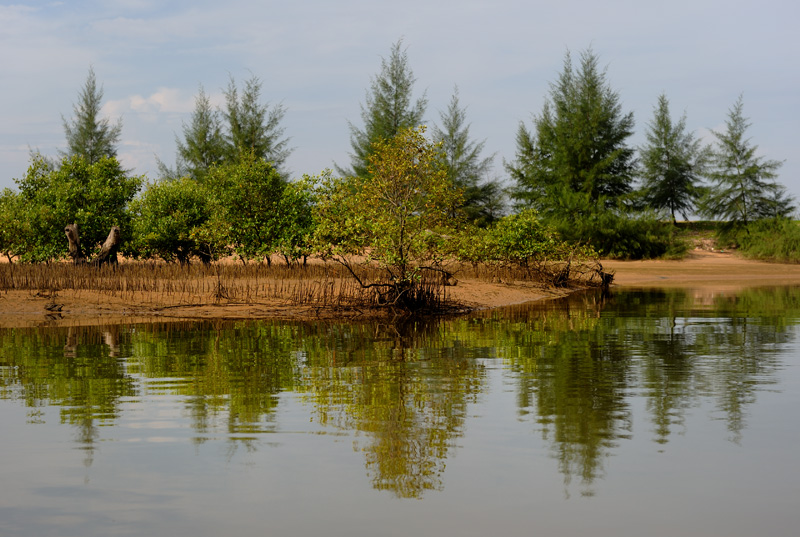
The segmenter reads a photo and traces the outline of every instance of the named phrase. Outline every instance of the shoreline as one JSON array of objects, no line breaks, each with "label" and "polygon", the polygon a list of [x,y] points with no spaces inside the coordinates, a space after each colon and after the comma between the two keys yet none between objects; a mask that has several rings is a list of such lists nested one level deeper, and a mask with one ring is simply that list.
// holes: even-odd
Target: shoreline
[{"label": "shoreline", "polygon": [[662,287],[737,289],[751,287],[800,285],[800,264],[775,263],[746,259],[735,253],[694,249],[682,260],[661,260],[629,261],[607,260],[602,261],[604,268],[616,273],[612,287],[627,288],[645,288]]},{"label": "shoreline", "polygon": [[[221,321],[266,319],[296,321],[370,319],[370,314],[293,305],[278,301],[251,303],[199,303],[164,306],[143,301],[131,303],[109,295],[84,291],[61,291],[56,299],[61,311],[49,311],[44,307],[54,301],[52,297],[26,291],[10,291],[0,294],[0,329],[16,328],[101,325],[200,320],[217,320]],[[729,292],[751,287],[800,285],[800,264],[780,264],[749,260],[728,252],[712,252],[698,249],[691,252],[683,260],[662,260],[630,261],[602,260],[604,269],[615,274],[612,289],[659,288],[675,288],[700,289],[711,292]],[[463,312],[500,308],[562,297],[580,290],[579,288],[553,289],[529,283],[508,284],[466,279],[448,289],[448,296],[463,306]]]}]

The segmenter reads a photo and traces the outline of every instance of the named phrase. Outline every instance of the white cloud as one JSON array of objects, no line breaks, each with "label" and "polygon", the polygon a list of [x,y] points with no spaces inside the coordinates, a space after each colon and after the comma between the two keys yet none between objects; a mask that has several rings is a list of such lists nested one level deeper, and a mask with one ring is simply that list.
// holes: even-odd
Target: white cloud
[{"label": "white cloud", "polygon": [[121,99],[107,101],[102,109],[104,114],[111,117],[120,117],[132,114],[136,115],[148,122],[155,122],[164,119],[165,115],[173,116],[177,115],[188,114],[192,111],[194,104],[194,97],[177,88],[160,88],[149,96],[144,96],[137,94]]}]

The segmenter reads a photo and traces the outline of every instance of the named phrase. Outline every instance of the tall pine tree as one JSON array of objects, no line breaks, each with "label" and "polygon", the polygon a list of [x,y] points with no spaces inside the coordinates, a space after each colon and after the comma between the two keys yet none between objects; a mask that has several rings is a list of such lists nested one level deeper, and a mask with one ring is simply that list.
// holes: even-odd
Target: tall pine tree
[{"label": "tall pine tree", "polygon": [[102,105],[103,91],[102,87],[98,87],[94,70],[91,66],[83,88],[79,94],[79,101],[73,106],[74,116],[70,121],[62,116],[67,142],[67,149],[63,156],[79,156],[83,158],[90,164],[94,164],[104,157],[114,158],[117,154],[116,146],[120,138],[122,126],[121,119],[112,125],[109,119],[100,116]]},{"label": "tall pine tree", "polygon": [[669,102],[665,94],[659,96],[652,122],[648,124],[646,135],[646,144],[639,149],[641,162],[640,171],[643,182],[642,187],[644,198],[652,208],[668,211],[674,224],[677,212],[686,218],[694,210],[701,193],[700,183],[708,153],[692,133],[686,131],[686,118],[685,114],[674,124],[669,109]]},{"label": "tall pine tree", "polygon": [[285,162],[292,150],[288,147],[289,139],[284,137],[285,129],[281,124],[287,111],[279,104],[272,106],[261,102],[262,81],[254,75],[246,81],[240,95],[235,82],[232,77],[225,92],[226,106],[223,116],[227,122],[227,161],[232,162],[253,156],[272,162],[274,166],[284,177],[288,174],[283,169]]},{"label": "tall pine tree", "polygon": [[702,213],[710,217],[722,220],[732,225],[746,225],[750,222],[762,218],[788,215],[793,209],[792,200],[786,197],[784,188],[774,180],[777,176],[777,172],[783,163],[776,160],[767,160],[757,154],[758,146],[752,144],[745,134],[751,125],[743,114],[743,99],[741,95],[728,114],[725,130],[721,132],[712,131],[717,140],[712,154],[711,167],[707,177],[713,182],[707,196],[703,201],[701,207]]},{"label": "tall pine tree", "polygon": [[598,67],[598,58],[590,49],[581,54],[580,66],[573,68],[570,53],[566,54],[563,70],[558,79],[551,87],[549,99],[545,102],[541,115],[534,118],[534,130],[530,131],[521,123],[517,135],[517,159],[506,167],[517,184],[513,194],[524,206],[532,206],[544,212],[567,214],[574,218],[576,209],[592,212],[614,203],[616,199],[630,191],[635,167],[634,150],[626,145],[633,132],[634,121],[632,113],[623,113],[618,93],[609,87],[605,72]]},{"label": "tall pine tree", "polygon": [[432,132],[435,141],[441,143],[441,149],[448,178],[455,186],[463,191],[463,202],[461,207],[470,221],[486,224],[496,218],[502,209],[502,189],[497,182],[487,178],[492,167],[494,156],[484,157],[480,156],[485,146],[485,141],[478,142],[470,138],[470,127],[466,119],[466,108],[460,106],[458,88],[456,87],[446,111],[440,113],[441,126],[435,126]]},{"label": "tall pine tree", "polygon": [[351,154],[351,171],[339,169],[344,175],[367,176],[369,158],[373,151],[373,146],[377,142],[390,140],[403,130],[420,126],[428,103],[425,94],[412,103],[412,91],[416,80],[408,64],[407,53],[402,47],[402,39],[393,44],[388,59],[381,58],[381,71],[372,81],[365,103],[361,105],[361,115],[364,125],[361,129],[350,123],[352,153]]},{"label": "tall pine tree", "polygon": [[176,137],[178,164],[179,175],[187,175],[197,180],[203,180],[211,167],[224,161],[226,153],[226,142],[223,131],[219,111],[213,108],[209,98],[201,86],[195,101],[195,107],[189,125],[183,124],[183,142]]}]

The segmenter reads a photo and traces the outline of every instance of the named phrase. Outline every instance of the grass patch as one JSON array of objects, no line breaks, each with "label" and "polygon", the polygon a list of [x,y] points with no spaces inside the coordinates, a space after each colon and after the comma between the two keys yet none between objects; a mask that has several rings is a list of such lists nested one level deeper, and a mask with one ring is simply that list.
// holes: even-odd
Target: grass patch
[{"label": "grass patch", "polygon": [[780,218],[760,221],[752,223],[743,229],[736,232],[730,240],[735,241],[742,255],[748,258],[776,262],[791,263],[800,263],[800,224],[794,220]]}]

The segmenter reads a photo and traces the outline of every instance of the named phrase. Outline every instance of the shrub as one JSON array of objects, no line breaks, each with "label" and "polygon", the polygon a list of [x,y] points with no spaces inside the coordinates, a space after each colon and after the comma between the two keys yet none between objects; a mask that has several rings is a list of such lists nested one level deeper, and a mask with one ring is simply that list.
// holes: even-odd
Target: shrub
[{"label": "shrub", "polygon": [[579,241],[587,243],[603,257],[621,259],[649,259],[661,257],[680,257],[688,250],[688,244],[679,238],[677,231],[671,224],[659,218],[657,213],[649,211],[632,211],[623,209],[609,208],[583,213],[576,213],[572,219],[561,218],[553,224],[563,239],[570,241]]},{"label": "shrub", "polygon": [[742,254],[747,257],[751,258],[771,261],[796,263],[800,262],[800,227],[797,221],[786,218],[760,220],[753,222],[728,239],[737,244]]},{"label": "shrub", "polygon": [[205,180],[216,201],[220,204],[220,217],[224,225],[223,231],[238,254],[244,259],[267,259],[278,248],[281,228],[281,202],[286,182],[272,163],[256,156],[253,152],[245,152],[235,162],[211,167]]},{"label": "shrub", "polygon": [[196,256],[205,261],[217,258],[224,250],[224,237],[213,239],[209,231],[217,226],[210,225],[215,211],[207,189],[188,177],[149,184],[140,198],[131,203],[132,227],[132,238],[124,251],[128,256],[149,258],[159,257],[167,261],[176,260],[185,264],[192,257]]},{"label": "shrub", "polygon": [[63,232],[67,224],[76,223],[80,231],[81,242],[88,254],[96,253],[107,236],[112,226],[120,226],[124,241],[128,232],[129,216],[126,210],[128,204],[140,189],[143,179],[139,177],[129,177],[115,158],[103,157],[93,164],[78,156],[64,157],[58,165],[35,153],[23,179],[17,181],[24,206],[24,219],[27,224],[24,239],[22,259],[26,261],[47,261],[65,256],[68,244]]}]

